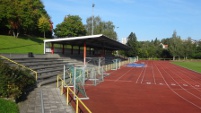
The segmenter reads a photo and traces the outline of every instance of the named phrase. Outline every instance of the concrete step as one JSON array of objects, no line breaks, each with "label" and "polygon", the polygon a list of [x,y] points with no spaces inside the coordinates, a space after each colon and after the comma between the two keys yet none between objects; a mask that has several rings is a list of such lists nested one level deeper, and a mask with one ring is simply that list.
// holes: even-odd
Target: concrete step
[{"label": "concrete step", "polygon": [[50,72],[38,75],[38,80],[41,79],[45,80],[43,79],[48,78],[55,76],[57,76],[57,75],[62,73],[63,75],[63,72],[61,71],[53,71],[55,72]]}]

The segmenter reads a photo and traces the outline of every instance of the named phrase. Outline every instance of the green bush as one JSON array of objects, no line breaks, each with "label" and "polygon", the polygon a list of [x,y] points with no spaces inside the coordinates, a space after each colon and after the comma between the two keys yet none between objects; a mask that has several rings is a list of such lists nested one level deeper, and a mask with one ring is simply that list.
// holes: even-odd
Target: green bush
[{"label": "green bush", "polygon": [[0,60],[0,97],[6,98],[10,98],[15,99],[19,98],[24,91],[25,90],[29,87],[35,85],[35,80],[34,76],[30,73],[30,71],[24,69],[16,66],[12,66],[12,67],[5,63],[4,62],[3,60]]},{"label": "green bush", "polygon": [[201,59],[201,52],[197,52],[199,53],[195,53],[191,56],[193,56],[193,58],[197,59]]},{"label": "green bush", "polygon": [[18,107],[16,103],[11,101],[12,100],[8,100],[2,99],[0,97],[0,113],[19,113],[19,111]]}]

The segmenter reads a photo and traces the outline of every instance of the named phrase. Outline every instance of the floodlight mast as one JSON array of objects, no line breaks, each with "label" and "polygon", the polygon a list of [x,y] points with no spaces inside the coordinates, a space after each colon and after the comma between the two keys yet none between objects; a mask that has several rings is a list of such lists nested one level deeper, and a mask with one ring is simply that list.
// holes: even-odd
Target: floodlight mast
[{"label": "floodlight mast", "polygon": [[93,14],[93,10],[95,6],[94,2],[92,5],[92,30],[91,35],[93,35],[93,29],[94,31],[93,25],[94,15]]}]

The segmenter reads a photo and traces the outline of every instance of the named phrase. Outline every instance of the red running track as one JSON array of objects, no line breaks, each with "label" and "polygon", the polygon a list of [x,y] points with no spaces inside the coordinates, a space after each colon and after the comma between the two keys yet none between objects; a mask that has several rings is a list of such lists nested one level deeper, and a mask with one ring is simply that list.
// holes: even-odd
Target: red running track
[{"label": "red running track", "polygon": [[146,65],[146,67],[142,68],[127,67],[123,66],[121,69],[114,71],[109,71],[110,76],[105,77],[105,81],[101,83],[96,86],[86,86],[86,90],[87,94],[90,99],[88,100],[84,100],[84,102],[89,108],[93,113],[201,113],[201,74],[186,69],[172,64],[168,61],[143,61]]}]

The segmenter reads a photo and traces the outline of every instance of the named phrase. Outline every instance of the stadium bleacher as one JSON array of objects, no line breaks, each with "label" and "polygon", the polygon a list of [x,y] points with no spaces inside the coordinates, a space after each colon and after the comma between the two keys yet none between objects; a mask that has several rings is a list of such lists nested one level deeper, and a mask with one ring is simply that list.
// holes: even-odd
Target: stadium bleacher
[{"label": "stadium bleacher", "polygon": [[[37,72],[38,77],[37,82],[37,86],[40,87],[40,86],[50,84],[56,82],[56,76],[61,73],[63,72],[63,65],[69,63],[77,65],[78,64],[84,64],[79,60],[68,57],[61,57],[58,55],[34,55],[34,57],[30,57],[26,55],[17,55],[13,54],[11,55],[5,54],[3,55],[14,61],[27,67],[32,69]],[[12,63],[7,61],[10,65],[14,66],[15,64]]]},{"label": "stadium bleacher", "polygon": [[[68,57],[62,56],[56,54],[36,55],[31,56],[24,54],[0,54],[10,59],[31,69],[37,72],[38,77],[37,78],[37,84],[38,88],[35,88],[34,91],[30,92],[31,93],[27,99],[27,100],[20,103],[20,111],[24,111],[21,113],[26,113],[29,111],[38,112],[38,103],[36,103],[34,102],[38,101],[37,102],[41,100],[46,102],[46,98],[35,98],[38,97],[37,95],[41,96],[40,93],[44,95],[44,96],[49,95],[51,95],[53,90],[55,91],[57,76],[59,74],[63,75],[63,68],[65,64],[70,64],[75,66],[77,65],[78,66],[83,65],[83,57],[77,56],[72,56]],[[109,57],[105,57],[104,65],[112,64],[112,60],[120,57],[110,56]],[[7,61],[5,62],[9,63],[12,67],[13,66],[17,65]],[[93,64],[95,63],[91,62],[86,65],[90,65],[92,67],[95,65]],[[66,76],[67,79],[70,76]],[[50,102],[51,104],[51,100],[50,98]],[[34,105],[31,103],[35,103]],[[121,59],[124,60],[126,59]],[[57,107],[60,108],[62,107]]]}]

